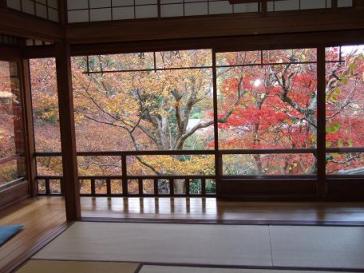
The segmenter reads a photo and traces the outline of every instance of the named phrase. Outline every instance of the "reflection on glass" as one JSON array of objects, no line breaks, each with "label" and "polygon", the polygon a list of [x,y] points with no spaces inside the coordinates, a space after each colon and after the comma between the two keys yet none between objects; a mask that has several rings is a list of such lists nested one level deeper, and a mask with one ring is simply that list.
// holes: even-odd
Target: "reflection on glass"
[{"label": "reflection on glass", "polygon": [[0,187],[4,186],[9,183],[25,176],[24,147],[23,125],[22,114],[21,93],[16,63],[0,61]]},{"label": "reflection on glass", "polygon": [[223,171],[224,175],[253,176],[263,176],[286,175],[316,175],[316,160],[314,154],[255,154],[257,155],[246,154],[238,155],[235,154],[231,155],[223,155]]}]

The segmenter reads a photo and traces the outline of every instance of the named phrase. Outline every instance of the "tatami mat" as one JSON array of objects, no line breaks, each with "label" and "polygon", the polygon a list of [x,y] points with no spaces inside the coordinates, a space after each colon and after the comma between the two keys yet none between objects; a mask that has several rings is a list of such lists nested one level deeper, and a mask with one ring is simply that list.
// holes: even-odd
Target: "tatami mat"
[{"label": "tatami mat", "polygon": [[22,268],[17,271],[17,273],[99,273],[103,272],[108,273],[134,273],[137,269],[139,265],[137,264],[127,263],[105,262],[93,262],[71,261],[58,261],[36,260],[31,260],[25,264]]},{"label": "tatami mat", "polygon": [[34,257],[38,259],[82,260],[103,261],[119,261],[165,263],[223,265],[254,265],[271,266],[271,258],[268,226],[244,226],[210,225],[162,224],[138,224],[116,223],[98,223],[78,222],[73,225],[65,232]]},{"label": "tatami mat", "polygon": [[341,268],[364,268],[364,228],[360,227],[328,227],[306,226],[271,226],[270,231],[272,246],[273,261],[275,266],[287,266]]},{"label": "tatami mat", "polygon": [[[180,267],[162,266],[158,266],[146,265],[148,266],[143,266],[139,273],[336,273],[338,272],[318,271],[303,271],[297,270],[299,271],[285,270],[275,270],[253,269],[232,269],[212,268],[190,267]],[[340,273],[345,273],[344,271]]]},{"label": "tatami mat", "polygon": [[130,262],[141,262],[159,264],[227,266],[274,266],[300,268],[333,268],[364,269],[364,227],[275,226],[210,225],[162,224],[132,223],[98,223],[80,222],[75,224],[35,256],[38,259],[69,260],[111,261]]}]

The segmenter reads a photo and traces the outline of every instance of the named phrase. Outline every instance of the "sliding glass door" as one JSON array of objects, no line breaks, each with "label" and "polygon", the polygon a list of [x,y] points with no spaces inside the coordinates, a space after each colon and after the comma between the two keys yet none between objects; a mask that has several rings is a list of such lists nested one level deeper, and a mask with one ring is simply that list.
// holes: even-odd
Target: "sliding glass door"
[{"label": "sliding glass door", "polygon": [[[0,60],[0,196],[1,194],[0,207],[4,206],[6,202],[14,201],[12,197],[13,192],[17,197],[20,193],[17,185],[24,184],[26,174],[24,151],[24,133],[23,110],[20,81],[17,62],[7,61]],[[27,192],[27,187],[22,187],[26,189],[25,195]]]}]

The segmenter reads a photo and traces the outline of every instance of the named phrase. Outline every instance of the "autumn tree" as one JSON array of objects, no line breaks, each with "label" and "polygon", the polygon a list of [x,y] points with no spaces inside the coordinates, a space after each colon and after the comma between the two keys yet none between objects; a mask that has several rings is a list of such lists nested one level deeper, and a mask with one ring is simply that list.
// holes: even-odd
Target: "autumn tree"
[{"label": "autumn tree", "polygon": [[[330,48],[327,53],[327,58],[328,62],[326,67],[327,81],[326,94],[327,100],[327,131],[326,140],[328,148],[333,148],[352,147],[359,148],[364,147],[364,92],[364,48],[360,46],[344,47],[341,51],[337,48]],[[328,173],[335,173],[340,172],[349,174],[356,170],[361,171],[363,170],[364,159],[362,153],[332,153],[327,155],[328,167]]]},{"label": "autumn tree", "polygon": [[[78,151],[123,150],[195,150],[214,149],[213,120],[213,92],[211,50],[192,50],[149,53],[107,55],[72,58],[77,144]],[[316,148],[317,120],[316,108],[317,102],[317,88],[316,49],[299,49],[295,50],[283,50],[219,53],[217,59],[219,143],[220,149],[259,149],[270,148],[277,149]],[[363,117],[363,51],[356,49],[344,53],[341,60],[337,59],[338,49],[328,49],[326,101],[327,113],[327,147],[363,147]],[[32,77],[34,117],[36,129],[37,150],[56,151],[60,149],[54,60],[32,60]],[[316,157],[309,154],[284,154],[231,156],[223,159],[227,174],[249,174],[264,175],[287,174],[312,174],[316,172]],[[214,174],[214,159],[210,156],[187,156],[144,156],[128,157],[128,172],[133,175],[152,174]],[[79,157],[80,173],[84,175],[96,174],[105,175],[120,173],[120,159],[109,157]],[[328,172],[333,173],[362,166],[364,161],[359,153],[328,154]],[[54,169],[54,161],[44,162],[45,172]]]},{"label": "autumn tree", "polygon": [[[316,67],[314,50],[278,50],[276,51],[264,51],[263,63],[261,63],[262,52],[235,52],[222,54],[219,61],[224,64],[218,71],[220,99],[219,104],[219,115],[226,115],[226,111],[233,111],[227,122],[219,125],[221,136],[220,148],[234,148],[248,149],[281,148],[287,149],[304,148],[315,148],[317,127],[316,114],[317,95],[316,88]],[[254,163],[246,170],[246,174],[287,174],[310,173],[314,172],[312,161],[312,157],[303,155],[277,155],[275,159],[270,156],[257,154],[252,156]],[[284,160],[277,160],[284,156]]]},{"label": "autumn tree", "polygon": [[[102,138],[111,138],[115,140],[107,146],[112,149],[141,151],[146,150],[169,150],[202,149],[208,148],[206,143],[213,139],[212,88],[212,73],[211,68],[200,68],[211,65],[211,51],[205,50],[198,51],[157,52],[154,60],[153,53],[96,56],[88,59],[82,58],[76,58],[73,63],[73,72],[76,113],[79,131],[91,124],[97,124],[101,128],[112,128],[115,136],[105,135],[104,131]],[[147,157],[137,156],[134,165],[130,163],[130,171],[134,169],[140,173],[169,174],[173,173],[212,174],[214,161],[211,156],[151,156]]]}]

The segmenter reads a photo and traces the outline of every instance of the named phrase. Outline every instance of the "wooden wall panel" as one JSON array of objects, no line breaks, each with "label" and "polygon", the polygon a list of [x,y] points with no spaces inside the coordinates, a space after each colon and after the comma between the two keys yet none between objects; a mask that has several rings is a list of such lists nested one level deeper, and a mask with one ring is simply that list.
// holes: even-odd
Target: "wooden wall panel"
[{"label": "wooden wall panel", "polygon": [[29,185],[28,181],[24,181],[17,183],[10,187],[8,187],[0,191],[0,210],[28,197],[29,195]]}]

